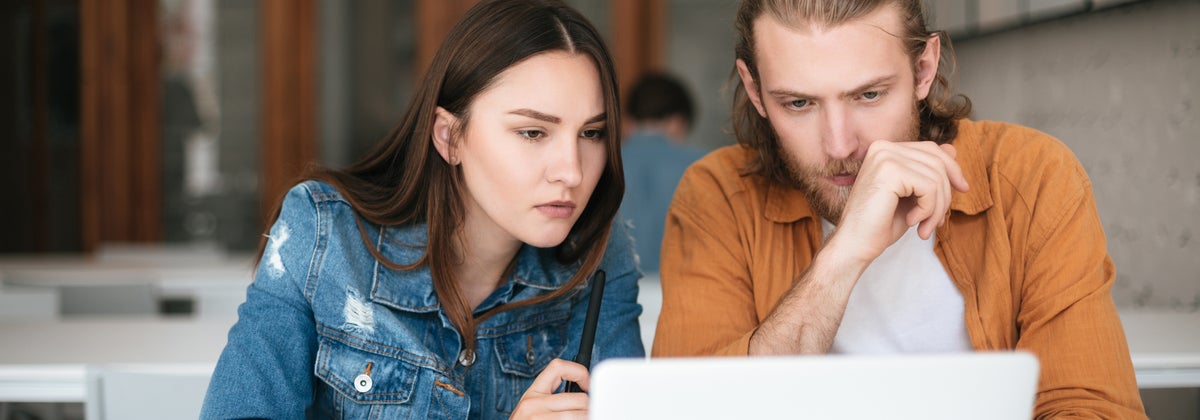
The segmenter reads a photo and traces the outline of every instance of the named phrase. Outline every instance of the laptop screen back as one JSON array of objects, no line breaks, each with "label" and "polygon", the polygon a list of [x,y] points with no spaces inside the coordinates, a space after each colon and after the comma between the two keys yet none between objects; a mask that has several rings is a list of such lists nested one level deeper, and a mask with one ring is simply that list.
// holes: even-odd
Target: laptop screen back
[{"label": "laptop screen back", "polygon": [[611,359],[596,366],[590,384],[590,418],[604,420],[672,419],[709,419],[805,418],[822,419],[1027,419],[1031,417],[1039,369],[1037,359],[1027,352],[924,355],[757,357],[739,358]]}]

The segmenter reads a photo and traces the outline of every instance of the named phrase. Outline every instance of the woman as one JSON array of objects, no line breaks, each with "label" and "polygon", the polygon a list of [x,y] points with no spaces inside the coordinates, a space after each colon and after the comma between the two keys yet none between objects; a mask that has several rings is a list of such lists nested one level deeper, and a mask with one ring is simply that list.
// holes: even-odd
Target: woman
[{"label": "woman", "polygon": [[564,379],[587,387],[587,370],[569,361],[577,352],[590,291],[585,281],[599,268],[608,278],[594,349],[595,359],[641,356],[635,264],[628,235],[618,227],[610,233],[623,190],[619,149],[616,86],[610,57],[595,29],[578,12],[552,0],[502,0],[479,3],[453,28],[441,46],[399,127],[365,159],[344,170],[318,169],[288,193],[264,243],[258,270],[212,379],[201,417],[328,418],[524,418],[549,412],[576,416],[586,413],[587,397],[581,393],[555,393]]}]

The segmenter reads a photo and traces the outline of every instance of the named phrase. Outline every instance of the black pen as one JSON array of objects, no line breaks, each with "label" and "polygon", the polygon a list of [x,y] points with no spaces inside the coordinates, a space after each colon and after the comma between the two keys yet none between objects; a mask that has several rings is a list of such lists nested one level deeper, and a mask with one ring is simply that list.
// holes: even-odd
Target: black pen
[{"label": "black pen", "polygon": [[[582,365],[590,370],[591,357],[598,320],[606,278],[606,273],[602,270],[598,270],[593,276],[591,288],[591,295],[583,329],[579,349],[574,361]],[[566,392],[583,392],[581,388],[574,382],[567,382]]]}]

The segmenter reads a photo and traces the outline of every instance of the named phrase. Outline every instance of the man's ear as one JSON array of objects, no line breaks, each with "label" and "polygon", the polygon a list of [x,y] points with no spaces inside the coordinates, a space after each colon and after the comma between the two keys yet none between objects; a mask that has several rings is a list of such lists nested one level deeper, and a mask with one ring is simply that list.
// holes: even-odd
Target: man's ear
[{"label": "man's ear", "polygon": [[935,34],[926,40],[925,47],[920,56],[918,57],[915,68],[916,74],[916,101],[924,100],[928,95],[931,89],[932,84],[937,75],[940,58],[940,36]]},{"label": "man's ear", "polygon": [[451,165],[458,165],[458,160],[452,136],[454,128],[457,124],[458,118],[448,111],[441,107],[437,107],[435,111],[435,119],[432,132],[431,139],[439,154],[447,162]]},{"label": "man's ear", "polygon": [[745,62],[741,59],[736,59],[736,68],[739,76],[748,97],[759,113],[763,118],[767,118],[765,111],[762,104],[759,87],[757,83]]}]

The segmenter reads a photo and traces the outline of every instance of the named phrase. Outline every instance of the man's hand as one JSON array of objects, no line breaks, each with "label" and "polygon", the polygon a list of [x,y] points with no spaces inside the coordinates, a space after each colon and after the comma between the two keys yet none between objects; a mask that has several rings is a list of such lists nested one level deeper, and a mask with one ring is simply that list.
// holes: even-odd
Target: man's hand
[{"label": "man's hand", "polygon": [[589,390],[589,373],[583,365],[560,359],[553,359],[536,378],[524,394],[509,419],[587,419],[588,395],[584,393],[571,393],[567,392],[555,394],[554,391],[565,381],[575,382],[585,391]]},{"label": "man's hand", "polygon": [[924,239],[930,238],[937,227],[944,224],[950,205],[952,190],[966,192],[969,187],[959,165],[955,161],[956,151],[952,145],[938,145],[932,142],[896,142],[878,141],[870,145],[835,232],[823,251],[840,253],[851,262],[867,266],[912,226],[918,225],[918,234]]},{"label": "man's hand", "polygon": [[869,264],[914,225],[919,225],[918,234],[927,240],[945,220],[950,204],[952,190],[967,191],[968,186],[960,167],[954,160],[956,152],[953,146],[924,142],[895,142],[879,141],[871,144],[846,203],[837,230],[817,255],[810,266],[752,335],[749,347],[749,354],[824,354],[831,347],[853,288]]}]

